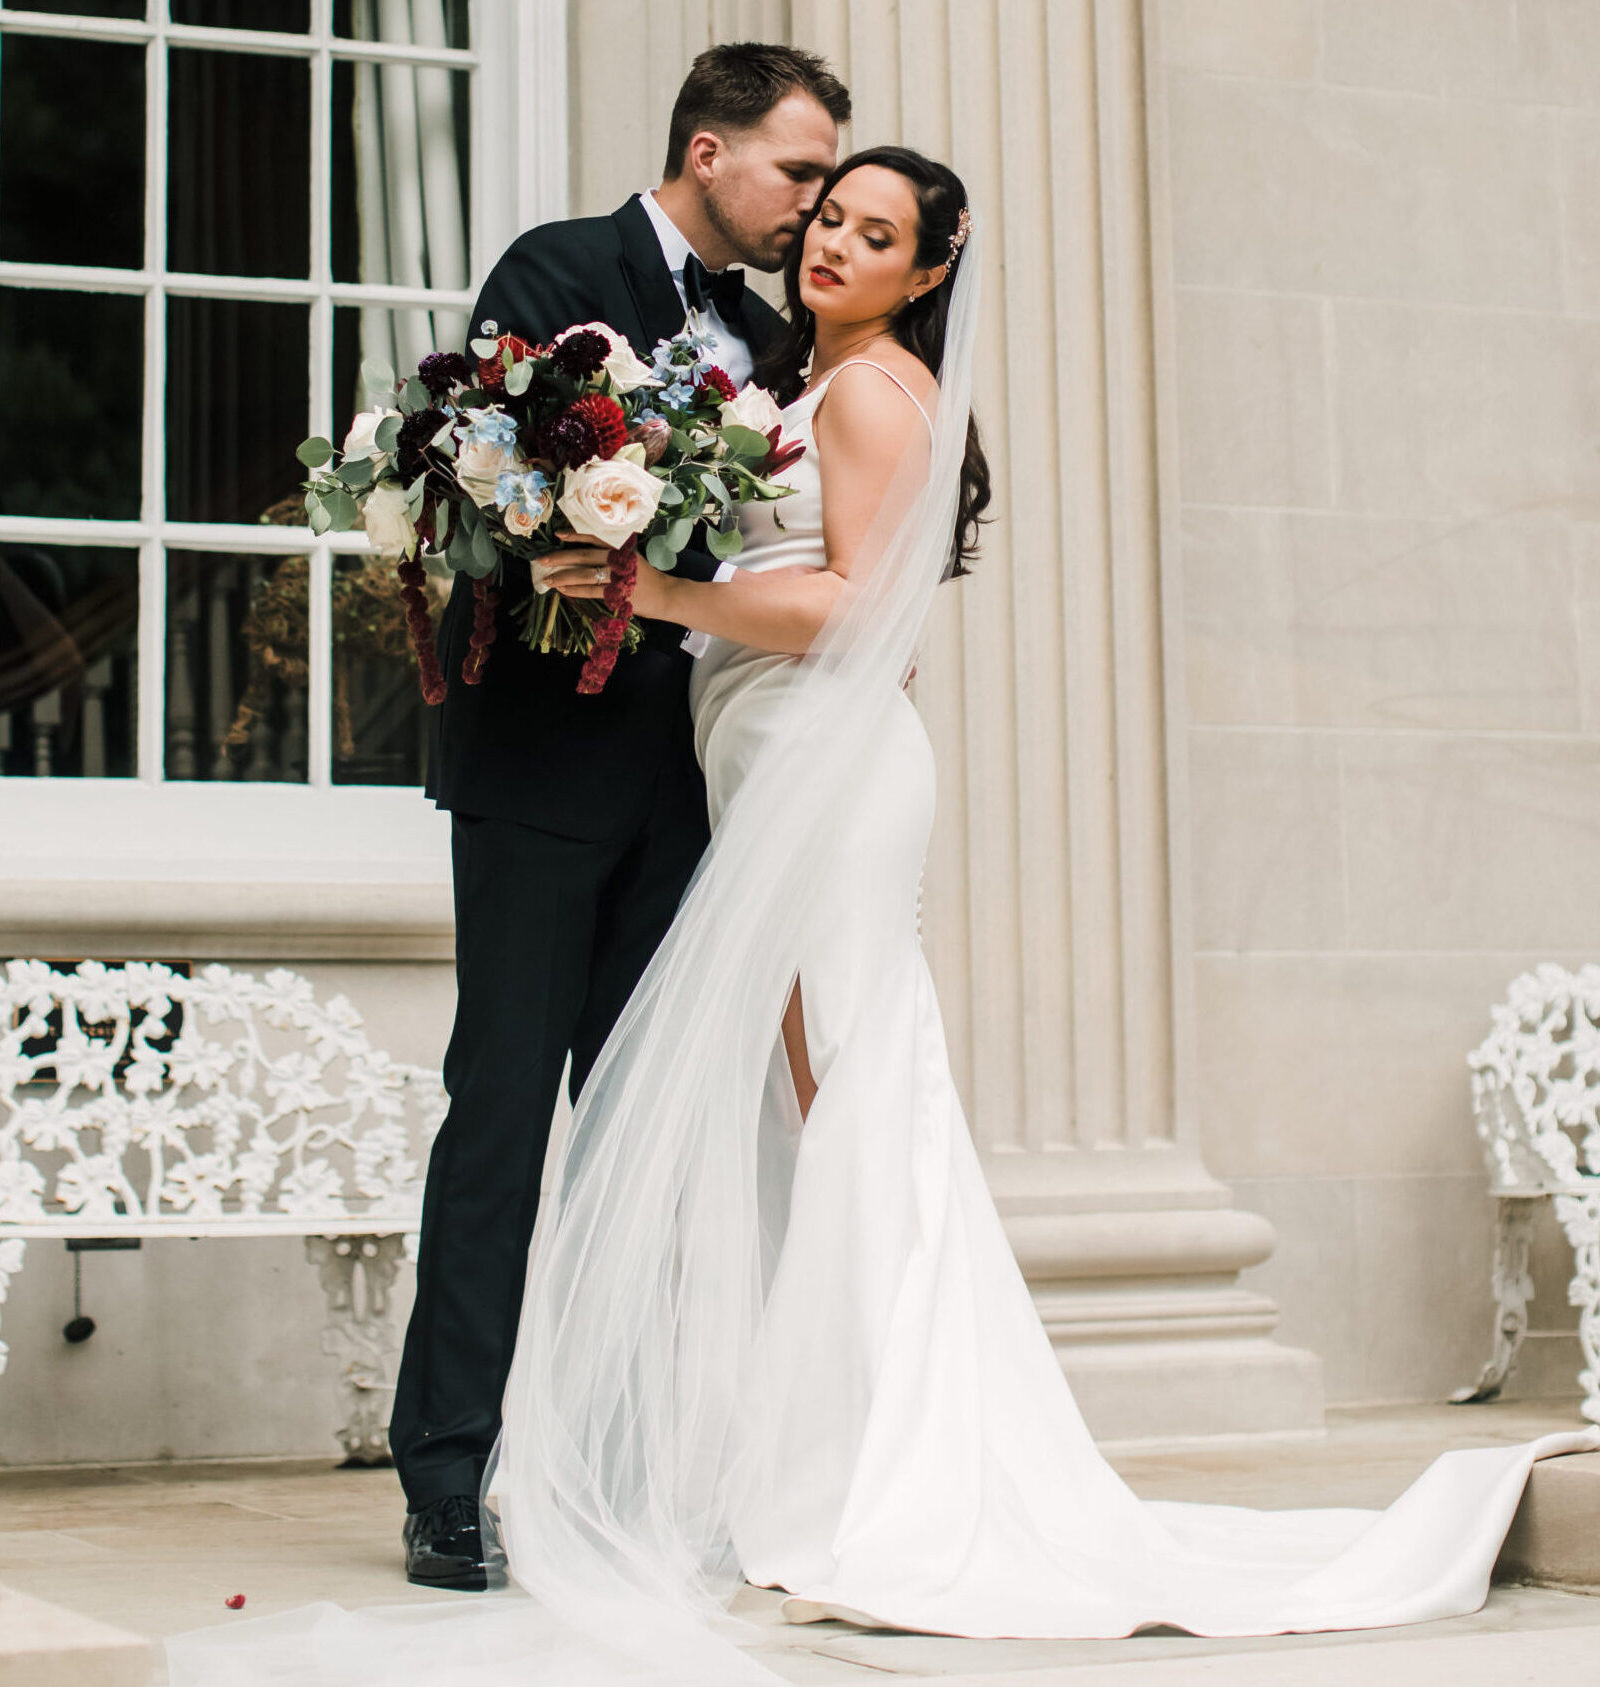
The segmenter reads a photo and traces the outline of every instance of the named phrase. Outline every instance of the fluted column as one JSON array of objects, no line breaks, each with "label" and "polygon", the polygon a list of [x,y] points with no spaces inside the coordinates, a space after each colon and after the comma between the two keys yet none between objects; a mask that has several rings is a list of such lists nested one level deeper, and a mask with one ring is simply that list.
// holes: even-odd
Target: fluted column
[{"label": "fluted column", "polygon": [[1189,952],[1183,812],[1181,681],[1163,635],[1174,588],[1162,566],[1157,340],[1161,305],[1151,275],[1165,248],[1152,208],[1141,5],[1135,0],[927,0],[890,9],[871,0],[795,0],[794,39],[825,51],[849,81],[856,104],[852,146],[897,140],[950,160],[966,180],[986,233],[985,323],[976,398],[996,476],[994,516],[974,580],[942,590],[915,689],[939,755],[940,810],[926,888],[925,930],[963,1092],[993,1190],[1055,1346],[1097,1433],[1127,1438],[1313,1427],[1321,1423],[1320,1368],[1314,1357],[1274,1344],[1275,1306],[1236,1280],[1275,1243],[1266,1220],[1234,1209],[1202,1162],[1191,1101]]}]

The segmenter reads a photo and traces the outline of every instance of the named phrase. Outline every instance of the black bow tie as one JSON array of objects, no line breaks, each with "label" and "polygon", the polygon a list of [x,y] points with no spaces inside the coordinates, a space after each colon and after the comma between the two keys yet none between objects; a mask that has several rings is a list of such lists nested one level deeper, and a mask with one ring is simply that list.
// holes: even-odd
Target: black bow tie
[{"label": "black bow tie", "polygon": [[731,320],[738,309],[745,288],[745,275],[743,269],[726,268],[712,273],[692,251],[686,257],[683,270],[684,291],[688,308],[701,312],[713,307],[724,320]]}]

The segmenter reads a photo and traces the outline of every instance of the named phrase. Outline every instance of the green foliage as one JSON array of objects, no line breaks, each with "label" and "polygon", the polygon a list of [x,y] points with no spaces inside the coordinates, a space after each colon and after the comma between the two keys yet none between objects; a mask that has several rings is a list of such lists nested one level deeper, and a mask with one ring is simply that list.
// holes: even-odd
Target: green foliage
[{"label": "green foliage", "polygon": [[727,560],[738,553],[743,547],[743,534],[739,527],[735,526],[725,531],[717,530],[707,532],[707,549],[719,561]]},{"label": "green foliage", "polygon": [[329,462],[334,454],[334,448],[330,441],[320,436],[314,436],[303,441],[296,449],[296,458],[308,468],[314,470]]}]

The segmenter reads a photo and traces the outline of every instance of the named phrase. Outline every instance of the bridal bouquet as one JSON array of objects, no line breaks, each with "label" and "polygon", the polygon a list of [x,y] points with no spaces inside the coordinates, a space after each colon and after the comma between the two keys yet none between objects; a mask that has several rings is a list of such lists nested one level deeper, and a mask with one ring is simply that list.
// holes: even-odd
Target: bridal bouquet
[{"label": "bridal bouquet", "polygon": [[612,552],[604,601],[568,600],[555,591],[531,596],[513,612],[531,648],[586,656],[577,690],[591,695],[603,689],[620,651],[636,648],[642,633],[631,612],[637,560],[670,571],[698,522],[706,522],[706,545],[720,561],[741,549],[738,508],[748,502],[777,500],[791,491],[773,478],[804,452],[803,444],[782,442],[780,411],[768,392],[752,384],[737,392],[693,326],[658,344],[648,365],[605,323],[577,324],[539,348],[486,322],[467,355],[436,351],[401,381],[382,363],[362,365],[373,407],[356,417],[340,451],[317,436],[302,443],[296,454],[309,471],[304,506],[315,533],[364,526],[373,551],[398,556],[398,581],[427,702],[440,702],[448,686],[436,656],[424,565],[473,578],[476,614],[461,680],[481,682],[495,633],[495,615],[508,557],[540,565],[573,541],[597,544]]}]

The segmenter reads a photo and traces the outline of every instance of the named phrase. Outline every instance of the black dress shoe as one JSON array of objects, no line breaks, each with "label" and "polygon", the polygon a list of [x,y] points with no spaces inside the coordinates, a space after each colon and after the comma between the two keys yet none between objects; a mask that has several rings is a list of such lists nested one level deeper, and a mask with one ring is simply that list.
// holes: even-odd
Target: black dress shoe
[{"label": "black dress shoe", "polygon": [[473,1496],[452,1494],[407,1515],[403,1529],[407,1580],[419,1585],[467,1591],[485,1591],[488,1585],[477,1499]]}]

